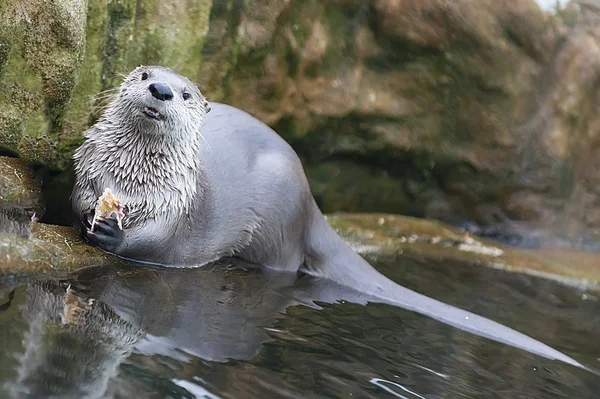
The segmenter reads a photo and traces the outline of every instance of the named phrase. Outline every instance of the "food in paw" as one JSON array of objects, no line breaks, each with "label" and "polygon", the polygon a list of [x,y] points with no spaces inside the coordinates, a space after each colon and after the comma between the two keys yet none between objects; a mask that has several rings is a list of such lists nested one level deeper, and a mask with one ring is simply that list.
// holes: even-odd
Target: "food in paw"
[{"label": "food in paw", "polygon": [[121,202],[121,201],[117,199],[109,188],[105,188],[103,195],[99,197],[95,208],[95,212],[91,227],[92,232],[97,221],[101,216],[106,218],[112,216],[113,214],[116,219],[119,227],[122,231],[122,221],[125,216],[124,211],[124,207]]}]

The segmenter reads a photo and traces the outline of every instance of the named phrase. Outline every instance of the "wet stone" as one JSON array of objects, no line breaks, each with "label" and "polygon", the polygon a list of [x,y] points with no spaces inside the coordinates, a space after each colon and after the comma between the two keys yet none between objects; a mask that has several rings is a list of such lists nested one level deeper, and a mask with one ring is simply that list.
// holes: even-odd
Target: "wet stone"
[{"label": "wet stone", "polygon": [[51,271],[72,270],[108,262],[119,262],[115,258],[83,242],[74,229],[69,227],[45,224],[36,221],[44,214],[41,199],[41,187],[24,161],[16,158],[0,157],[0,274],[26,274]]}]

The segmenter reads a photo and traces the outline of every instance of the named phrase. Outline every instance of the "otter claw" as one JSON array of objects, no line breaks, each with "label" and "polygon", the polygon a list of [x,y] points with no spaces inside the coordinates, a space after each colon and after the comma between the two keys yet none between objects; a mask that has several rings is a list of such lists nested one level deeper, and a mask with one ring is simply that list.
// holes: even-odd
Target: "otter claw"
[{"label": "otter claw", "polygon": [[94,231],[114,237],[122,230],[118,227],[118,223],[116,219],[111,217],[109,218],[100,217],[96,222],[94,227]]},{"label": "otter claw", "polygon": [[84,214],[83,217],[83,222],[84,226],[88,229],[90,229],[93,221],[94,215],[94,211],[92,210],[93,211]]},{"label": "otter claw", "polygon": [[101,217],[96,220],[93,232],[88,226],[86,229],[85,236],[90,243],[108,252],[116,253],[124,240],[124,232],[119,228],[117,220],[112,217],[107,218]]}]

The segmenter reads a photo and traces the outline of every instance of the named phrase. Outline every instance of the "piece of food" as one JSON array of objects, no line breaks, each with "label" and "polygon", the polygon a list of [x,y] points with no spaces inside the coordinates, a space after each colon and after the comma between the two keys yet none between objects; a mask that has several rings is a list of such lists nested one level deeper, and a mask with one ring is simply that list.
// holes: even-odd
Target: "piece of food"
[{"label": "piece of food", "polygon": [[96,205],[95,212],[91,227],[92,232],[94,227],[97,220],[101,217],[110,217],[112,214],[117,220],[118,226],[122,231],[122,221],[125,215],[124,212],[124,208],[120,200],[117,199],[109,188],[105,188],[103,195],[99,197]]},{"label": "piece of food", "polygon": [[63,324],[67,324],[80,325],[85,324],[85,316],[89,311],[91,307],[94,303],[94,299],[89,299],[86,301],[78,296],[69,284],[66,290],[64,297],[63,313],[61,316]]}]

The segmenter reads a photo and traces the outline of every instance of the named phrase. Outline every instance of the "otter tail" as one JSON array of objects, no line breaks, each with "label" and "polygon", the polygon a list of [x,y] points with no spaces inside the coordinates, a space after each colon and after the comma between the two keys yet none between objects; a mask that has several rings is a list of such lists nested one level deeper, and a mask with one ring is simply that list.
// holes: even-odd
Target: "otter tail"
[{"label": "otter tail", "polygon": [[376,270],[341,239],[318,211],[307,236],[308,249],[304,272],[310,275],[327,279],[367,295],[365,302],[373,302],[386,303],[419,313],[467,332],[518,348],[552,360],[557,360],[598,374],[598,372],[589,369],[570,357],[526,335],[493,321],[420,294],[396,284]]}]

